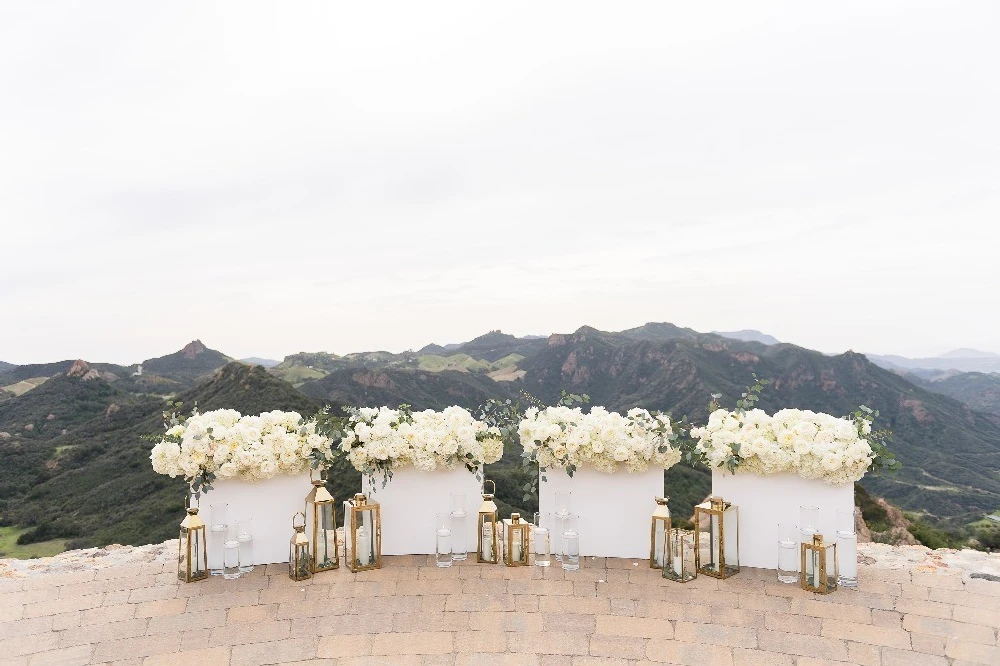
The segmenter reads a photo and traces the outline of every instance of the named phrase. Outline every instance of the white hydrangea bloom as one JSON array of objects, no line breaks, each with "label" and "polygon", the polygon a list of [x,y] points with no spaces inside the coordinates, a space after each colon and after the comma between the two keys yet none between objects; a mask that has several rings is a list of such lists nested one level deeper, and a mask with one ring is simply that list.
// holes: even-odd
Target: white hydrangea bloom
[{"label": "white hydrangea bloom", "polygon": [[696,449],[712,467],[722,467],[732,454],[738,459],[737,472],[764,475],[792,472],[808,479],[820,479],[832,485],[841,485],[862,479],[875,455],[865,436],[871,433],[870,423],[862,422],[860,433],[852,420],[806,410],[786,409],[769,416],[759,408],[741,413],[720,409],[712,412],[706,426],[691,429],[691,435],[698,438]]}]

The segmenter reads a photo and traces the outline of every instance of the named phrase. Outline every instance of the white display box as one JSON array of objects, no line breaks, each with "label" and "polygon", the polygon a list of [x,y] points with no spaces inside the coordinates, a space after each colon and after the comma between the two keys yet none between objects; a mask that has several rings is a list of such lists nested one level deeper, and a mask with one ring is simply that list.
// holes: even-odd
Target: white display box
[{"label": "white display box", "polygon": [[778,569],[778,524],[799,525],[800,506],[815,506],[819,508],[818,529],[828,544],[836,540],[836,510],[854,511],[854,484],[850,483],[839,486],[832,486],[821,480],[809,480],[790,472],[762,477],[752,473],[730,474],[726,471],[712,470],[712,493],[739,507],[739,562],[741,566],[771,569]]},{"label": "white display box", "polygon": [[482,482],[462,465],[449,470],[420,471],[411,467],[395,470],[389,483],[383,489],[381,475],[376,475],[373,483],[369,483],[367,475],[362,477],[363,491],[371,501],[380,503],[382,555],[431,554],[436,552],[435,514],[452,511],[452,493],[465,493],[466,531],[466,549],[475,557],[477,512],[482,502]]},{"label": "white display box", "polygon": [[570,512],[579,516],[580,555],[587,556],[648,559],[650,551],[650,533],[651,517],[655,507],[654,497],[664,496],[664,469],[651,468],[637,474],[621,470],[614,474],[603,473],[592,468],[579,468],[571,479],[562,468],[553,468],[544,473],[545,480],[539,479],[539,505],[541,513],[547,514],[555,512],[555,491],[572,491]]},{"label": "white display box", "polygon": [[292,520],[295,513],[304,511],[306,497],[312,488],[309,473],[295,475],[279,475],[267,480],[252,483],[238,480],[218,480],[213,483],[213,489],[202,495],[200,502],[200,515],[210,528],[212,519],[211,504],[228,503],[228,516],[231,521],[250,516],[253,521],[253,539],[254,565],[288,562],[289,556],[289,542],[293,533]]}]

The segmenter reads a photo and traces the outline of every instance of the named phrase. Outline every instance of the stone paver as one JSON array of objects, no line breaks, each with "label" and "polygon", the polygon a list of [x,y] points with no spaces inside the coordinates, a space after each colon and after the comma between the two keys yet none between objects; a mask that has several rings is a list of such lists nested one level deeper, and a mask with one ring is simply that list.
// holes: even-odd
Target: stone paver
[{"label": "stone paver", "polygon": [[702,577],[686,585],[668,583],[655,572],[630,560],[586,558],[580,572],[458,562],[450,569],[439,569],[425,556],[385,557],[383,570],[354,575],[345,570],[323,573],[306,582],[289,581],[284,565],[259,567],[239,580],[181,584],[173,579],[173,542],[148,547],[87,551],[27,564],[0,561],[0,665],[73,664],[178,664],[348,666],[355,664],[428,665],[491,664],[571,666],[650,666],[654,664],[811,666],[857,664],[862,666],[1000,664],[1000,583],[977,575],[1000,570],[1000,556],[892,548],[875,543],[863,547],[859,588],[821,597],[777,582],[773,572],[747,568],[728,582]]}]

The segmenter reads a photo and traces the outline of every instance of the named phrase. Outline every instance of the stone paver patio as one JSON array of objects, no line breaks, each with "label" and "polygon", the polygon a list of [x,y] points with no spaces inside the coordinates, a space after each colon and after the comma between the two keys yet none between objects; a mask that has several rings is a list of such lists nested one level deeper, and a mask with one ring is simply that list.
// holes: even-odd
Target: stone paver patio
[{"label": "stone paver patio", "polygon": [[353,574],[345,570],[323,573],[304,583],[290,581],[284,564],[259,567],[239,580],[178,584],[168,543],[154,561],[95,569],[0,578],[0,665],[91,664],[141,665],[171,664],[252,666],[264,664],[541,664],[591,666],[657,663],[814,666],[849,663],[876,666],[1000,664],[1000,582],[969,577],[968,573],[860,566],[860,588],[819,596],[777,582],[773,571],[746,569],[726,582],[704,577],[683,585],[665,581],[643,561],[587,558],[581,571],[456,563],[452,569],[440,569],[426,556],[385,557],[382,570]]}]

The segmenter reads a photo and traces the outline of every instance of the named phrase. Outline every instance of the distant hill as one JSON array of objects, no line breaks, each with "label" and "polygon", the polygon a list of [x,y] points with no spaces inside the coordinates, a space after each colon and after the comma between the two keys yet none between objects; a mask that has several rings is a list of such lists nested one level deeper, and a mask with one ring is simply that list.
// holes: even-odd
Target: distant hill
[{"label": "distant hill", "polygon": [[16,367],[16,365],[2,361],[0,361],[0,374],[5,372],[11,370]]},{"label": "distant hill", "polygon": [[756,330],[748,329],[743,330],[728,332],[713,331],[714,334],[724,337],[734,339],[750,342],[757,342],[766,345],[775,345],[780,344],[780,341],[773,337]]},{"label": "distant hill", "polygon": [[[634,340],[654,342],[662,342],[679,339],[697,339],[701,334],[691,329],[679,327],[669,323],[650,322],[639,327],[622,331],[617,335]],[[591,327],[585,326],[581,330],[597,331]]]},{"label": "distant hill", "polygon": [[278,365],[282,361],[271,359],[256,357],[247,357],[249,358],[240,359],[240,362],[251,365],[259,365],[266,368],[270,368]]},{"label": "distant hill", "polygon": [[402,403],[410,404],[415,410],[441,409],[454,404],[473,409],[492,397],[509,397],[512,391],[504,384],[498,383],[483,375],[452,371],[433,372],[409,369],[356,369],[344,368],[337,370],[323,378],[303,384],[299,389],[305,394],[320,401],[361,406],[386,406],[395,407]]},{"label": "distant hill", "polygon": [[[881,355],[867,354],[868,358],[874,363],[882,367],[893,370],[909,371],[922,370],[954,370],[962,372],[1000,372],[1000,356],[973,350],[957,350],[941,356],[921,358],[911,358],[893,355]],[[963,357],[954,355],[967,352],[975,355]]]},{"label": "distant hill", "polygon": [[908,377],[914,382],[930,391],[949,396],[966,404],[973,409],[991,413],[1000,416],[1000,373],[956,373],[952,372],[935,379],[916,377]]},{"label": "distant hill", "polygon": [[938,358],[952,359],[955,358],[963,359],[980,358],[985,358],[996,359],[1000,358],[1000,354],[967,348],[960,348],[940,355]]},{"label": "distant hill", "polygon": [[144,374],[155,375],[178,383],[185,387],[191,386],[233,360],[220,352],[207,348],[199,339],[191,342],[178,352],[161,357],[145,360],[142,364]]}]

